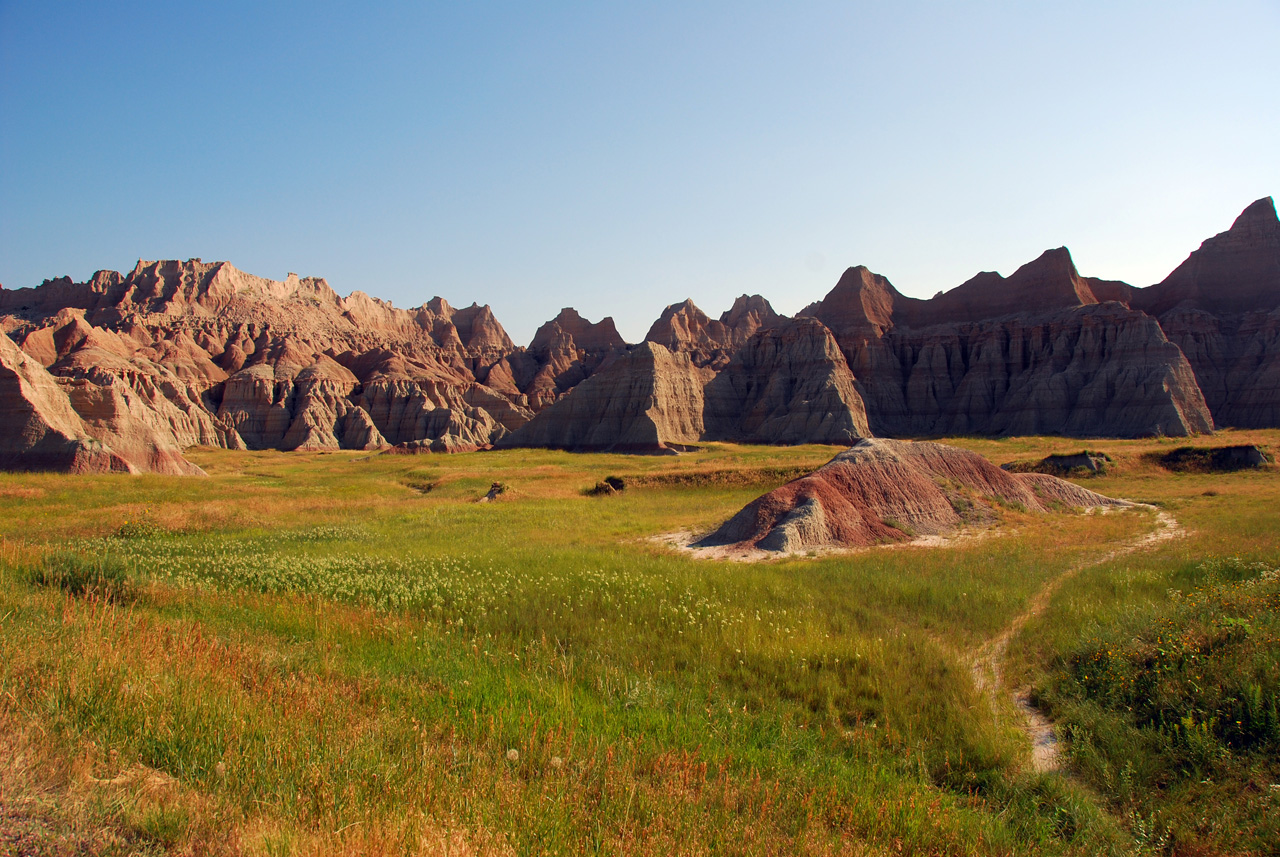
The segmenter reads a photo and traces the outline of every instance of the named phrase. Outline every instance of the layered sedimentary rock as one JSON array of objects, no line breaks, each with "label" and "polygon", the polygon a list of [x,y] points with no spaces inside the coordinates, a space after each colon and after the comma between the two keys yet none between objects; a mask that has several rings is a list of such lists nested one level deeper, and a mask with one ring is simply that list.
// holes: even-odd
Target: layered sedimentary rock
[{"label": "layered sedimentary rock", "polygon": [[564,308],[556,317],[539,328],[526,352],[512,355],[507,359],[504,370],[511,377],[514,386],[526,393],[530,407],[538,411],[555,401],[584,380],[607,360],[626,350],[626,344],[618,333],[611,316],[592,324],[571,308]]},{"label": "layered sedimentary rock", "polygon": [[0,333],[0,422],[0,470],[64,470],[72,472],[132,472],[129,463],[87,434],[82,421],[56,380],[33,358],[24,353],[10,338]]},{"label": "layered sedimentary rock", "polygon": [[710,439],[758,443],[846,443],[868,434],[866,416],[852,376],[830,332],[814,319],[800,319],[762,329],[747,339],[720,371],[688,350],[673,351],[655,342],[646,342],[599,371],[500,444],[515,446],[547,446],[577,450],[656,451],[678,448]]},{"label": "layered sedimentary rock", "polygon": [[180,450],[193,444],[260,449],[370,449],[394,443],[425,441],[431,449],[480,449],[533,416],[524,393],[510,385],[497,391],[479,382],[518,351],[486,305],[456,310],[440,298],[405,311],[359,292],[342,299],[322,280],[291,275],[282,282],[253,277],[227,264],[191,262],[140,262],[128,276],[101,271],[86,283],[50,280],[39,288],[0,292],[4,328],[15,335],[26,352],[61,380],[88,434],[121,451],[140,469],[185,470]]},{"label": "layered sedimentary rock", "polygon": [[[1221,426],[1280,426],[1280,225],[1271,199],[1251,204],[1228,231],[1208,240],[1161,283],[1145,289],[1078,274],[1065,247],[1048,251],[1007,277],[986,271],[928,301],[902,296],[887,279],[862,267],[850,268],[826,297],[787,320],[761,297],[744,295],[715,320],[689,301],[666,307],[640,346],[626,346],[610,317],[593,323],[569,308],[541,327],[527,349],[514,345],[487,305],[456,309],[439,297],[407,311],[358,291],[343,299],[324,280],[290,275],[280,282],[249,275],[224,262],[140,262],[127,275],[103,270],[82,284],[63,277],[32,289],[0,290],[0,326],[29,362],[53,378],[79,422],[52,417],[53,435],[73,445],[89,437],[132,469],[186,470],[180,451],[194,444],[237,448],[475,450],[503,441],[575,448],[664,449],[704,440],[844,443],[869,434],[908,436],[957,434],[1188,435]],[[6,418],[23,437],[30,403]],[[80,453],[42,457],[32,452],[27,461],[77,461]]]},{"label": "layered sedimentary rock", "polygon": [[667,306],[650,328],[643,341],[656,343],[673,352],[689,354],[692,360],[699,365],[718,369],[728,364],[734,351],[759,331],[773,328],[783,321],[763,297],[743,295],[717,320],[711,319],[690,300]]},{"label": "layered sedimentary rock", "polygon": [[172,435],[151,423],[149,411],[126,384],[113,384],[101,387],[83,379],[57,379],[4,335],[0,334],[0,459],[0,468],[8,470],[65,470],[71,472],[155,472],[179,475],[200,475],[203,471],[185,461]]},{"label": "layered sedimentary rock", "polygon": [[[926,302],[904,297],[886,279],[863,268],[851,268],[812,313],[834,332],[863,393],[872,432],[893,436],[965,434],[1058,434],[1088,436],[1184,435],[1212,430],[1213,422],[1188,361],[1150,316],[1113,301],[1099,303],[1086,279],[1079,277],[1065,249],[1049,251],[1008,278],[983,273],[952,291]],[[1020,304],[1034,308],[1016,314],[1010,310]]]},{"label": "layered sedimentary rock", "polygon": [[673,353],[660,344],[645,342],[575,386],[572,393],[539,413],[534,419],[497,444],[501,446],[527,446],[560,448],[573,450],[653,453],[679,449],[703,438],[703,389],[714,374],[710,369],[696,366],[687,354]]},{"label": "layered sedimentary rock", "polygon": [[1265,198],[1250,205],[1227,231],[1207,240],[1160,284],[1132,291],[1131,306],[1157,317],[1168,337],[1186,354],[1217,425],[1254,428],[1280,426],[1280,224],[1272,198]]},{"label": "layered sedimentary rock", "polygon": [[818,443],[846,444],[870,434],[862,399],[856,389],[856,382],[829,330],[815,319],[796,319],[763,329],[746,340],[727,365],[704,387],[704,439],[777,444]]},{"label": "layered sedimentary rock", "polygon": [[969,520],[991,518],[993,504],[1014,504],[1036,512],[1059,506],[1082,507],[1126,505],[1049,475],[1007,473],[976,453],[937,443],[863,439],[813,473],[793,481],[754,500],[713,533],[696,543],[699,547],[722,546],[790,553],[820,548],[846,548],[904,541],[915,537],[948,533]]}]

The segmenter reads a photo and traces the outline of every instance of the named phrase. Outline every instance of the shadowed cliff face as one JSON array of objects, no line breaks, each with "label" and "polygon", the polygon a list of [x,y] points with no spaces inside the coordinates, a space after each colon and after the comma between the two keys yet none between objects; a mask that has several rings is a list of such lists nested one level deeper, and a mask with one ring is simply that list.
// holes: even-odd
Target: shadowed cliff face
[{"label": "shadowed cliff face", "polygon": [[861,268],[851,269],[813,312],[833,330],[859,386],[873,433],[891,436],[936,436],[952,434],[1183,435],[1213,430],[1213,419],[1198,388],[1189,362],[1150,316],[1115,302],[1100,304],[1090,282],[1111,294],[1124,294],[1118,285],[1080,278],[1065,248],[1059,248],[1018,269],[1010,278],[983,272],[956,289],[925,302],[902,297],[887,280]]},{"label": "shadowed cliff face", "polygon": [[646,342],[609,364],[498,444],[505,446],[547,446],[584,451],[663,452],[711,439],[756,443],[849,443],[868,433],[865,414],[851,374],[830,332],[814,319],[797,319],[761,330],[749,337],[720,371],[700,360],[707,352],[673,351],[655,342]]},{"label": "shadowed cliff face", "polygon": [[778,315],[763,297],[743,295],[716,320],[689,301],[666,307],[641,346],[626,346],[610,317],[593,323],[569,307],[541,327],[528,348],[515,347],[487,305],[455,309],[440,297],[406,311],[360,292],[341,298],[321,279],[295,276],[276,281],[249,275],[224,262],[140,262],[129,274],[101,271],[84,283],[53,279],[34,289],[0,290],[0,329],[8,338],[6,410],[0,418],[0,442],[8,465],[191,472],[180,451],[193,444],[238,448],[471,450],[502,442],[575,448],[661,450],[713,439],[769,443],[844,442],[871,434],[910,436],[955,434],[1184,435],[1223,426],[1280,426],[1280,224],[1270,198],[1249,205],[1228,231],[1207,240],[1162,283],[1144,289],[1078,274],[1066,248],[1051,249],[1006,277],[987,271],[928,301],[905,297],[885,278],[862,267],[849,268],[827,296],[791,320]]},{"label": "shadowed cliff face", "polygon": [[1161,283],[1135,292],[1132,306],[1158,317],[1180,305],[1220,316],[1256,312],[1270,312],[1280,306],[1280,226],[1273,200],[1269,197],[1254,202],[1237,218],[1230,229],[1207,240]]},{"label": "shadowed cliff face", "polygon": [[1217,425],[1250,428],[1280,426],[1280,224],[1272,198],[1265,198],[1250,205],[1227,231],[1209,239],[1161,283],[1135,292],[1131,305],[1156,316],[1171,341],[1180,347],[1190,362]]},{"label": "shadowed cliff face", "polygon": [[1114,303],[1043,314],[964,324],[895,329],[880,338],[844,337],[840,341],[867,405],[870,428],[877,434],[892,436],[939,436],[953,434],[1058,434],[1084,436],[1184,435],[1212,430],[1213,422],[1186,358],[1166,338],[1154,319]]},{"label": "shadowed cliff face", "polygon": [[553,403],[586,378],[612,356],[626,350],[626,344],[618,333],[611,316],[593,324],[582,317],[572,308],[564,308],[556,317],[538,329],[526,353],[511,356],[506,364],[514,386],[527,395],[529,406],[537,411]]},{"label": "shadowed cliff face", "polygon": [[703,410],[703,388],[714,374],[712,370],[696,366],[687,354],[673,353],[657,343],[643,343],[584,380],[571,393],[538,414],[534,419],[497,443],[501,446],[553,447],[580,451],[603,451],[649,453],[671,451],[699,441],[704,433]]},{"label": "shadowed cliff face", "polygon": [[748,338],[726,366],[707,385],[704,391],[704,419],[706,439],[771,444],[825,443],[846,444],[870,434],[862,399],[856,390],[855,381],[832,335],[821,323],[813,319],[795,319],[769,327]]}]

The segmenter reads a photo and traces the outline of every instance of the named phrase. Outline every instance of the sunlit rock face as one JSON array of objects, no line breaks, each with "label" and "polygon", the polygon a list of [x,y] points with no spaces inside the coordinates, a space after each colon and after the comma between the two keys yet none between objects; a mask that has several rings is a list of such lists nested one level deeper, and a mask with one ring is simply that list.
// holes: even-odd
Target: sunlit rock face
[{"label": "sunlit rock face", "polygon": [[711,440],[763,443],[849,443],[866,436],[1054,434],[1082,436],[1188,435],[1223,426],[1280,427],[1280,222],[1270,198],[1250,204],[1228,231],[1209,239],[1160,284],[1146,288],[1079,275],[1066,248],[1051,249],[1006,277],[986,271],[928,301],[905,297],[884,277],[859,266],[848,269],[830,293],[792,319],[779,315],[762,296],[742,296],[716,319],[688,301],[666,307],[638,347],[625,344],[610,317],[593,323],[569,307],[540,327],[528,348],[515,346],[488,306],[452,307],[440,297],[406,310],[358,291],[343,299],[322,279],[290,275],[280,282],[250,275],[224,262],[141,261],[127,274],[102,270],[82,284],[63,277],[30,289],[0,290],[0,330],[7,335],[8,466],[195,472],[181,451],[192,446],[295,450],[406,448],[437,451],[479,450],[498,444],[661,452]]},{"label": "sunlit rock face", "polygon": [[938,443],[864,438],[817,470],[753,500],[718,529],[695,544],[700,547],[728,547],[784,553],[826,548],[854,548],[947,534],[971,519],[991,517],[995,505],[1014,505],[1038,512],[1057,506],[1080,508],[1125,504],[1046,474],[1008,474],[977,453]]}]

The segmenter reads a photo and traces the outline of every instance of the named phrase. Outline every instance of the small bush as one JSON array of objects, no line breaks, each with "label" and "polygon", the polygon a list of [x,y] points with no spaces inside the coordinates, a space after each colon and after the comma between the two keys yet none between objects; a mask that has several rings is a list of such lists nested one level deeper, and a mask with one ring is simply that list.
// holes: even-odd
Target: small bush
[{"label": "small bush", "polygon": [[1176,771],[1196,775],[1212,769],[1214,762],[1230,753],[1274,753],[1280,746],[1280,669],[1276,661],[1280,604],[1280,571],[1265,564],[1218,558],[1201,564],[1202,583],[1191,592],[1174,591],[1171,603],[1143,629],[1121,628],[1090,637],[1064,660],[1057,693],[1089,701],[1119,715],[1132,728],[1157,733]]},{"label": "small bush", "polygon": [[56,588],[78,597],[95,597],[113,601],[132,599],[137,593],[125,564],[121,559],[107,554],[99,555],[63,551],[47,555],[31,572],[31,580],[36,585],[51,588]]},{"label": "small bush", "polygon": [[416,477],[411,477],[403,480],[402,483],[408,488],[422,494],[426,494],[431,492],[438,486],[439,482]]},{"label": "small bush", "polygon": [[590,496],[605,496],[620,493],[626,489],[626,483],[621,477],[611,476],[607,476],[604,480],[596,483],[592,488],[586,489],[584,493]]},{"label": "small bush", "polygon": [[114,532],[113,537],[120,539],[142,539],[151,538],[162,532],[160,527],[148,521],[140,520],[136,521],[127,521]]},{"label": "small bush", "polygon": [[1268,456],[1260,448],[1250,445],[1236,445],[1220,447],[1201,447],[1183,446],[1166,453],[1155,452],[1149,453],[1143,457],[1167,470],[1185,473],[1205,473],[1230,472],[1267,466],[1270,462]]},{"label": "small bush", "polygon": [[510,490],[506,483],[498,482],[493,482],[488,492],[476,502],[484,503],[491,502],[500,496],[506,493]]},{"label": "small bush", "polygon": [[1077,453],[1065,454],[1052,454],[1042,459],[1034,461],[1014,461],[1002,465],[1002,469],[1015,473],[1040,473],[1062,477],[1080,478],[1107,474],[1108,466],[1114,463],[1112,457],[1103,452],[1085,449]]}]

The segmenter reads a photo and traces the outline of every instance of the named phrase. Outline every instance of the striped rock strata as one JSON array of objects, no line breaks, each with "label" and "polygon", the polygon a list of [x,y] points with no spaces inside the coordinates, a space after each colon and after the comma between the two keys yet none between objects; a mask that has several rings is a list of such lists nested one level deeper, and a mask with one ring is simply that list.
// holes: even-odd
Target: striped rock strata
[{"label": "striped rock strata", "polygon": [[1061,507],[1129,506],[1049,475],[1007,473],[976,453],[938,443],[864,439],[813,473],[778,488],[754,500],[713,533],[696,543],[696,547],[728,547],[788,553],[823,548],[864,547],[950,533],[968,520],[990,518],[995,504],[1014,504],[1035,512]]}]

